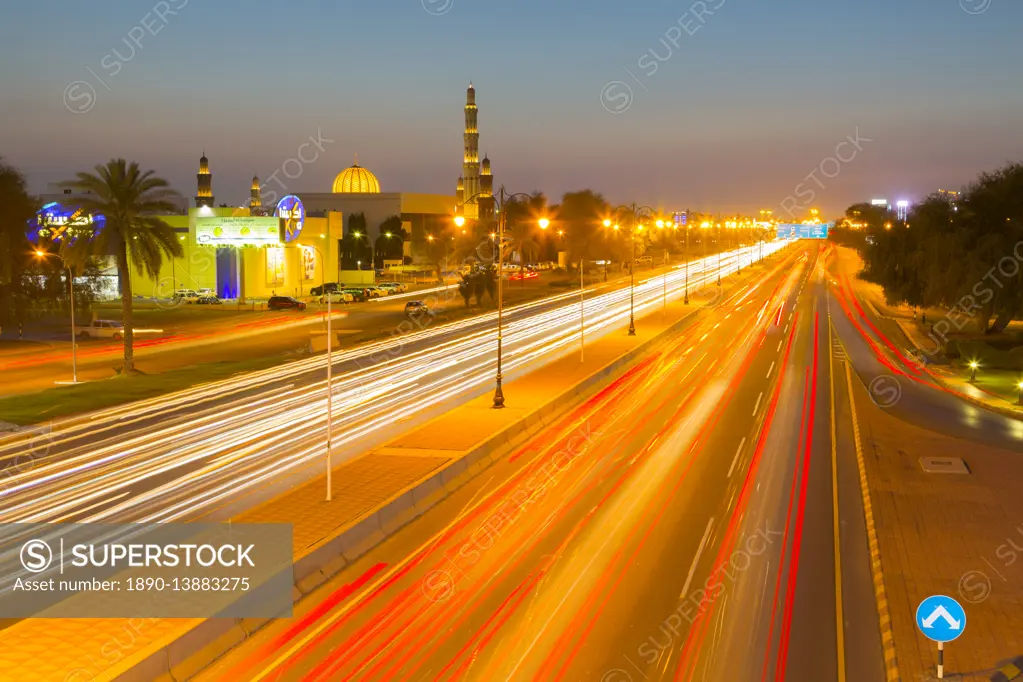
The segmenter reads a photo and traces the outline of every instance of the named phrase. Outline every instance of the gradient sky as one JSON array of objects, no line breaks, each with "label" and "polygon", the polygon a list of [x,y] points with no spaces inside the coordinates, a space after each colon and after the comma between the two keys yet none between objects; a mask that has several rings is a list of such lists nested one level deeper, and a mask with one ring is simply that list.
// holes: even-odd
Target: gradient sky
[{"label": "gradient sky", "polygon": [[[242,203],[253,173],[266,179],[316,133],[334,140],[288,184],[290,190],[329,191],[333,177],[359,154],[360,163],[376,173],[385,191],[452,193],[461,165],[464,89],[471,78],[477,89],[482,149],[493,160],[496,183],[514,191],[544,190],[552,198],[574,189],[594,188],[613,201],[710,211],[775,209],[804,182],[817,193],[813,203],[829,213],[871,196],[918,198],[939,188],[959,188],[978,173],[1023,158],[1023,40],[1023,4],[1015,0],[772,0],[707,0],[694,6],[717,8],[699,24],[690,1],[521,0],[500,3],[465,0],[292,0],[288,2],[205,0],[108,0],[101,2],[36,0],[5,4],[0,32],[0,63],[4,63],[0,155],[27,174],[33,192],[116,155],[137,160],[170,180],[186,197],[195,194],[195,170],[202,149],[209,155],[217,202]],[[819,184],[804,179],[857,130],[867,141],[847,164],[826,163]],[[152,10],[178,9],[162,22]],[[651,76],[652,50],[663,60]]]}]

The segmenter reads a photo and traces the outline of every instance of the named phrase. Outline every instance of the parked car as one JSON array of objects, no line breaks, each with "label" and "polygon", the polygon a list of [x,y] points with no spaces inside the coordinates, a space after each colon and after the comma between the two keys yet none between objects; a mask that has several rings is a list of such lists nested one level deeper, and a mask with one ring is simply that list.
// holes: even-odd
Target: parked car
[{"label": "parked car", "polygon": [[201,288],[197,290],[197,293],[200,297],[205,296],[216,296],[215,290],[211,288]]},{"label": "parked car", "polygon": [[385,282],[377,285],[377,286],[395,290],[392,293],[407,292],[408,290],[408,285],[403,283],[397,282]]},{"label": "parked car", "polygon": [[282,296],[274,296],[269,299],[267,306],[269,310],[283,310],[287,309],[304,310],[306,309],[306,304],[292,297]]},{"label": "parked car", "polygon": [[217,296],[213,295],[200,295],[195,302],[198,305],[219,305],[223,303]]},{"label": "parked car", "polygon": [[404,310],[406,316],[413,317],[428,314],[430,314],[430,310],[427,304],[422,301],[410,301],[406,303]]},{"label": "parked car", "polygon": [[353,300],[357,302],[363,302],[367,300],[368,296],[365,289],[348,288],[350,289],[344,289],[344,293],[352,296]]},{"label": "parked car", "polygon": [[354,296],[346,290],[344,291],[339,291],[329,292],[325,295],[321,295],[318,300],[321,304],[326,303],[328,298],[332,304],[347,304],[354,301]]},{"label": "parked car", "polygon": [[370,298],[381,298],[386,297],[389,293],[388,291],[377,286],[366,287],[367,297]]},{"label": "parked car", "polygon": [[174,292],[173,297],[175,299],[180,300],[186,303],[193,303],[200,297],[200,293],[192,289],[179,289]]},{"label": "parked car", "polygon": [[345,287],[341,284],[334,282],[332,282],[312,287],[310,290],[310,296],[322,296],[326,292],[336,292]]},{"label": "parked car", "polygon": [[537,272],[529,270],[525,270],[524,272],[516,272],[510,275],[508,279],[516,281],[536,278],[540,275]]}]

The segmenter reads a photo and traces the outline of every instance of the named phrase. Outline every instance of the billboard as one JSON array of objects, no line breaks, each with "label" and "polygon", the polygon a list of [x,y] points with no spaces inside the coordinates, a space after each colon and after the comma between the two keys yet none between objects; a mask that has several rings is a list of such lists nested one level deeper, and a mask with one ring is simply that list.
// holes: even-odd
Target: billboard
[{"label": "billboard", "polygon": [[293,195],[288,195],[280,200],[277,205],[274,214],[283,220],[283,241],[289,243],[297,239],[301,233],[304,226],[305,214],[304,204],[299,198]]},{"label": "billboard", "polygon": [[280,241],[280,219],[272,217],[235,216],[237,217],[195,217],[196,235],[196,242],[201,245],[220,246],[261,246],[278,245]]},{"label": "billboard", "polygon": [[822,224],[779,224],[777,227],[777,239],[827,239],[829,230],[834,226],[834,223],[824,223]]}]

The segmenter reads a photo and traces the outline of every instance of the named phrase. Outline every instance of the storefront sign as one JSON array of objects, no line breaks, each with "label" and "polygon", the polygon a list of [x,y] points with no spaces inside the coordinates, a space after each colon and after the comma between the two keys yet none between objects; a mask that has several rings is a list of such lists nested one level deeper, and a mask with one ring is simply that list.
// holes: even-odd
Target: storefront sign
[{"label": "storefront sign", "polygon": [[293,195],[288,195],[279,201],[275,210],[275,215],[281,219],[281,242],[290,243],[296,240],[302,232],[306,215],[303,203],[299,198]]},{"label": "storefront sign", "polygon": [[270,246],[279,244],[280,220],[275,217],[260,217],[239,216],[235,217],[195,217],[196,241],[199,245],[221,246]]}]

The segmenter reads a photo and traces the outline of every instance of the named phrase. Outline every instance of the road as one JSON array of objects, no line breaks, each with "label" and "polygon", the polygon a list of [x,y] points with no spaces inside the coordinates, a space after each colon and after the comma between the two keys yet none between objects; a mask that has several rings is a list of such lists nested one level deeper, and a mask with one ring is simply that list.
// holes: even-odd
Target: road
[{"label": "road", "polygon": [[[325,357],[316,357],[225,381],[55,424],[30,442],[11,440],[0,446],[0,461],[19,463],[4,470],[0,490],[0,521],[163,521],[225,518],[321,471],[326,419]],[[495,349],[495,313],[450,324],[409,329],[407,334],[334,354],[333,392],[335,464],[492,387]],[[507,310],[504,334],[505,374],[511,378],[574,348],[579,332],[578,292],[571,292]],[[617,289],[586,300],[586,335],[591,339],[624,325],[629,313],[629,289]],[[665,279],[638,280],[635,305],[639,314],[660,305],[665,288],[670,296],[681,295],[683,270],[677,269]],[[692,263],[689,274],[690,288],[714,285],[718,259]],[[722,268],[735,268],[737,254],[722,258]],[[741,254],[748,263],[751,250]]]},{"label": "road", "polygon": [[[856,477],[832,432],[829,294],[818,245],[801,245],[778,267],[745,286],[663,350],[646,358],[611,386],[352,565],[300,605],[294,619],[272,623],[208,671],[202,679],[297,680],[543,679],[548,680],[883,680],[872,588],[864,565],[865,536],[838,532],[839,522],[861,513],[852,495],[835,514],[833,489]],[[863,661],[846,662],[846,648],[862,654]]]}]

